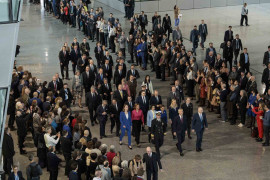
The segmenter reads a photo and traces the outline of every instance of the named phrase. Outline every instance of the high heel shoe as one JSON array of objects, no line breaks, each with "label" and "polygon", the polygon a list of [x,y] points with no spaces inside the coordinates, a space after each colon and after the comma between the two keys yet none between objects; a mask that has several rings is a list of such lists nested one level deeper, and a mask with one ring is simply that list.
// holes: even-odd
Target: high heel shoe
[{"label": "high heel shoe", "polygon": [[132,150],[132,147],[130,146],[127,147],[131,150]]},{"label": "high heel shoe", "polygon": [[122,145],[122,141],[120,141],[119,144]]}]

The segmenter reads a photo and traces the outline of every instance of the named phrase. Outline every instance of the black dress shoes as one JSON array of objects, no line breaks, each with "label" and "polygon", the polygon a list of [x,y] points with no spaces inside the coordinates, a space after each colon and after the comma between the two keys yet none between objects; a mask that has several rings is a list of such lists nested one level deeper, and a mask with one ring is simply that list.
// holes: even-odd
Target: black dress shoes
[{"label": "black dress shoes", "polygon": [[192,137],[190,136],[187,137],[190,139],[192,139]]},{"label": "black dress shoes", "polygon": [[197,148],[196,147],[196,152],[200,152],[201,151]]},{"label": "black dress shoes", "polygon": [[262,146],[269,146],[269,144],[263,143],[262,142]]},{"label": "black dress shoes", "polygon": [[180,156],[184,156],[184,153],[180,152]]},{"label": "black dress shoes", "polygon": [[202,148],[199,148],[199,151],[203,151]]},{"label": "black dress shoes", "polygon": [[105,135],[102,137],[107,138],[107,136]]},{"label": "black dress shoes", "polygon": [[262,142],[262,139],[261,138],[257,138],[256,141],[258,142]]}]

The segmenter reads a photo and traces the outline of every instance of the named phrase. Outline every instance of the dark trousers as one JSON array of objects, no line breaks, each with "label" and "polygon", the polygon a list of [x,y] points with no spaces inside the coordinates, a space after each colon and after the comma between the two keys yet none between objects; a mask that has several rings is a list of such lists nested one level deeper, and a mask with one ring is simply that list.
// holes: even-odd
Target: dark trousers
[{"label": "dark trousers", "polygon": [[246,115],[246,109],[244,108],[245,109],[240,108],[240,114],[241,122],[244,126],[245,125]]},{"label": "dark trousers", "polygon": [[161,80],[164,81],[165,81],[165,64],[163,64],[160,66],[161,72]]},{"label": "dark trousers", "polygon": [[125,48],[120,48],[120,50],[121,50],[124,57],[126,57]]},{"label": "dark trousers", "polygon": [[187,80],[187,85],[188,93],[188,97],[193,97],[194,85],[194,80]]},{"label": "dark trousers", "polygon": [[18,137],[18,142],[20,151],[24,150],[23,149],[23,144],[25,140],[25,135],[21,135],[19,136]]},{"label": "dark trousers", "polygon": [[89,108],[89,111],[91,123],[94,123],[96,120],[96,108]]},{"label": "dark trousers", "polygon": [[100,123],[100,134],[101,138],[103,136],[105,136],[105,129],[106,123],[106,119],[104,119],[102,118],[99,123]]},{"label": "dark trousers", "polygon": [[194,42],[193,45],[193,46],[192,50],[195,55],[196,55],[196,48],[198,48],[198,42]]},{"label": "dark trousers", "polygon": [[15,112],[11,112],[13,113],[10,113],[8,124],[8,127],[13,127],[14,126],[15,116]]},{"label": "dark trousers", "polygon": [[88,30],[88,35],[90,38],[91,39],[94,41],[95,32],[94,29],[93,29],[89,27],[87,28]]},{"label": "dark trousers", "polygon": [[76,27],[76,16],[75,15],[71,15],[70,17],[71,19],[72,27]]},{"label": "dark trousers", "polygon": [[130,54],[131,58],[131,63],[134,63],[134,55],[133,50]]},{"label": "dark trousers", "polygon": [[187,127],[188,137],[190,137],[191,133],[191,117],[187,117]]},{"label": "dark trousers", "polygon": [[112,118],[111,119],[111,132],[112,132],[116,124],[116,136],[119,136],[120,126],[120,122],[119,117],[114,117]]},{"label": "dark trousers", "polygon": [[232,59],[228,59],[226,63],[226,65],[228,61],[229,62],[230,68],[230,72],[232,69]]},{"label": "dark trousers", "polygon": [[183,149],[182,151],[182,146],[181,145],[185,140],[185,132],[179,132],[181,133],[177,133],[177,135],[178,143],[176,145],[180,153],[182,153]]},{"label": "dark trousers", "polygon": [[196,131],[197,138],[196,143],[196,149],[201,148],[201,144],[202,142],[204,129],[199,130],[201,131]]},{"label": "dark trousers", "polygon": [[157,79],[161,79],[161,69],[159,65],[157,64],[155,68],[156,73],[156,77]]},{"label": "dark trousers", "polygon": [[206,34],[202,34],[201,37],[201,45],[203,49],[204,47],[204,43],[206,40]]},{"label": "dark trousers", "polygon": [[58,173],[58,169],[53,169],[55,170],[50,169],[52,170],[48,170],[50,171],[50,175],[49,180],[57,180]]},{"label": "dark trousers", "polygon": [[76,66],[78,65],[74,63],[73,65],[72,63],[72,69],[75,76],[76,70]]},{"label": "dark trousers", "polygon": [[110,36],[109,41],[112,52],[113,53],[115,53],[115,43],[114,42],[115,36]]},{"label": "dark trousers", "polygon": [[156,135],[155,133],[154,138],[156,152],[159,158],[160,158],[160,152],[159,148],[163,145],[164,136],[165,135],[161,134]]},{"label": "dark trousers", "polygon": [[248,19],[247,15],[241,15],[241,21],[240,25],[243,25],[244,18],[245,20],[245,24],[248,25]]},{"label": "dark trousers", "polygon": [[265,144],[269,145],[269,126],[267,126],[263,125],[264,134],[265,138]]},{"label": "dark trousers", "polygon": [[249,64],[245,64],[243,69],[247,72],[249,72],[250,71],[249,66]]},{"label": "dark trousers", "polygon": [[4,156],[3,157],[3,163],[4,163],[3,167],[5,172],[9,174],[11,173],[12,168],[11,168],[13,165],[13,157],[9,158],[8,158]]},{"label": "dark trousers", "polygon": [[[157,172],[153,172],[148,170],[146,172],[147,176],[147,180],[158,180],[158,173]],[[152,177],[154,178],[151,178]]]},{"label": "dark trousers", "polygon": [[234,64],[237,65],[237,59],[239,55],[240,49],[236,49],[234,52]]},{"label": "dark trousers", "polygon": [[[69,78],[68,68],[68,64],[67,66],[64,65],[60,65],[61,73],[63,79],[66,78],[64,77]],[[64,74],[64,70],[66,74],[66,75],[65,77]]]},{"label": "dark trousers", "polygon": [[99,34],[100,38],[100,41],[101,45],[105,45],[104,32],[100,32]]},{"label": "dark trousers", "polygon": [[65,175],[69,175],[69,171],[68,173],[69,169],[68,164],[71,159],[71,153],[63,153],[64,158],[66,163],[65,164]]},{"label": "dark trousers", "polygon": [[[266,82],[268,83],[265,83],[266,88],[265,89],[264,94],[266,95],[268,91],[270,83],[270,81]],[[15,114],[14,117],[15,119]]]},{"label": "dark trousers", "polygon": [[135,141],[138,145],[140,143],[140,139],[141,125],[142,124],[141,120],[133,120],[132,122],[133,130],[135,137]]},{"label": "dark trousers", "polygon": [[99,41],[99,37],[100,31],[99,33],[99,28],[97,28],[96,31],[96,40]]},{"label": "dark trousers", "polygon": [[167,31],[168,33],[168,35],[167,36],[169,41],[170,35],[170,28],[166,27],[168,28],[164,28],[164,31],[165,35]]}]

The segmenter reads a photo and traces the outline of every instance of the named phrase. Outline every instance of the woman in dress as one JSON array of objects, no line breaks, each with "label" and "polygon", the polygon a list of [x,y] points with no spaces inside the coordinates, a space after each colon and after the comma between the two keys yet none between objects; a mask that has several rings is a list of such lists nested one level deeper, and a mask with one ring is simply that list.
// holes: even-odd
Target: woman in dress
[{"label": "woman in dress", "polygon": [[[171,129],[174,129],[172,128],[175,117],[178,115],[178,108],[180,107],[177,107],[177,104],[175,99],[172,99],[171,104],[169,108],[169,117],[171,125]],[[176,135],[175,137],[172,130],[172,133],[173,139],[176,139]]]},{"label": "woman in dress", "polygon": [[255,107],[252,105],[251,104],[252,110],[252,112],[256,114],[256,117],[258,129],[259,134],[257,139],[256,137],[256,139],[257,142],[262,142],[263,138],[263,122],[262,118],[264,115],[264,110],[265,104],[262,102],[260,102],[259,105],[259,107]]},{"label": "woman in dress", "polygon": [[75,76],[73,78],[72,86],[72,90],[74,94],[74,104],[77,98],[78,100],[78,104],[80,108],[83,108],[81,104],[82,97],[83,91],[82,78],[79,71],[76,71]]},{"label": "woman in dress", "polygon": [[137,147],[140,147],[140,134],[142,127],[143,125],[144,127],[144,116],[139,104],[135,104],[135,108],[132,112],[131,116],[132,122],[133,131],[135,136],[135,140],[137,144]]},{"label": "woman in dress", "polygon": [[145,79],[142,83],[142,85],[146,85],[146,89],[148,89],[149,90],[151,94],[155,94],[154,93],[152,82],[150,79],[150,77],[151,76],[147,75],[146,74]]},{"label": "woman in dress", "polygon": [[126,130],[127,131],[128,139],[128,145],[129,149],[132,149],[131,142],[131,126],[132,128],[131,114],[128,110],[129,108],[127,104],[125,104],[123,108],[123,110],[120,114],[121,131],[120,140],[119,144],[122,145],[122,140],[125,135]]}]

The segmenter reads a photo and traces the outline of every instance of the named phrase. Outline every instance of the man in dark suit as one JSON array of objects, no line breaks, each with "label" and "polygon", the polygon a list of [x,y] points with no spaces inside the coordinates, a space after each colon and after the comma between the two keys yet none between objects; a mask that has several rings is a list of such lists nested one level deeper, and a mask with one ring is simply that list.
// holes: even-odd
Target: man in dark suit
[{"label": "man in dark suit", "polygon": [[[123,55],[119,56],[119,54],[116,61],[118,62],[115,67],[115,70],[119,69],[118,68],[118,66],[123,66],[123,69],[122,70],[126,78],[127,69],[126,64],[123,62],[125,61]],[[119,53],[120,54],[121,53],[122,54],[121,50]]]},{"label": "man in dark suit", "polygon": [[109,60],[110,67],[111,66],[113,66],[114,65],[112,57],[110,54],[111,53],[107,50],[106,49],[105,54],[103,57],[102,64],[105,64],[105,61],[108,60]]},{"label": "man in dark suit", "polygon": [[107,78],[104,78],[104,82],[101,86],[101,93],[100,93],[102,97],[103,100],[107,100],[108,104],[111,104],[111,97],[112,91],[111,84],[109,83]]},{"label": "man in dark suit", "polygon": [[229,40],[231,43],[233,39],[233,35],[232,26],[227,27],[229,28],[226,32],[225,30],[224,38],[225,46]]},{"label": "man in dark suit", "polygon": [[16,122],[17,126],[18,130],[17,128],[18,141],[20,152],[20,154],[26,154],[26,152],[27,151],[23,150],[25,138],[27,134],[27,129],[26,124],[31,118],[30,110],[26,110],[28,111],[26,113],[22,111],[18,110],[17,109],[16,116]]},{"label": "man in dark suit", "polygon": [[133,75],[130,75],[129,80],[127,83],[128,86],[130,91],[130,97],[131,95],[133,102],[135,100],[136,94],[137,82]]},{"label": "man in dark suit", "polygon": [[179,101],[181,101],[180,96],[178,91],[176,91],[176,87],[175,86],[171,86],[173,87],[170,89],[172,89],[168,96],[167,101],[167,106],[168,110],[171,104],[172,99],[175,99],[178,107],[179,107],[181,102]]},{"label": "man in dark suit", "polygon": [[101,66],[102,62],[101,63],[102,59],[102,48],[99,42],[98,43],[97,41],[96,46],[94,50],[95,53],[95,57],[97,61],[98,68]]},{"label": "man in dark suit", "polygon": [[266,86],[264,94],[266,94],[268,91],[270,84],[270,73],[269,75],[270,71],[270,64],[269,62],[267,68],[264,69],[261,81]]},{"label": "man in dark suit", "polygon": [[96,85],[97,87],[100,83],[100,85],[104,84],[104,78],[106,78],[106,76],[103,72],[103,70],[104,69],[100,68],[98,74],[96,76]]},{"label": "man in dark suit", "polygon": [[213,43],[211,42],[210,41],[209,46],[206,50],[206,60],[209,55],[209,52],[212,51],[213,51],[213,56],[216,57],[217,57],[216,49],[213,47]]},{"label": "man in dark suit", "polygon": [[155,95],[151,96],[150,101],[150,105],[151,107],[154,106],[156,107],[156,111],[159,111],[161,107],[162,103],[162,99],[157,90],[156,91],[155,89],[154,94]]},{"label": "man in dark suit", "polygon": [[184,142],[185,138],[185,134],[187,134],[187,119],[183,112],[183,109],[178,109],[178,113],[179,115],[175,117],[174,121],[173,122],[173,132],[174,136],[177,136],[178,142],[176,145],[180,153],[180,156],[184,156],[183,150],[181,144]]},{"label": "man in dark suit", "polygon": [[193,45],[193,46],[192,50],[195,56],[196,56],[196,49],[198,46],[199,38],[199,34],[200,36],[198,29],[197,31],[197,27],[195,24],[194,28],[190,33],[190,41]]},{"label": "man in dark suit", "polygon": [[201,39],[201,44],[200,44],[202,48],[203,50],[204,48],[204,43],[206,40],[207,34],[208,36],[207,24],[204,23],[204,20],[201,20],[201,24],[199,26],[199,32]]},{"label": "man in dark suit", "polygon": [[232,44],[234,55],[234,64],[237,65],[237,59],[239,55],[240,50],[242,51],[243,48],[242,45],[241,39],[239,39],[239,34],[236,34],[235,39],[233,39]]},{"label": "man in dark suit", "polygon": [[101,105],[98,106],[97,111],[97,117],[99,121],[100,125],[100,139],[104,138],[102,137],[108,137],[105,134],[105,128],[108,115],[109,111],[107,104],[107,101],[105,100],[103,100]]},{"label": "man in dark suit", "polygon": [[110,131],[112,134],[114,126],[116,125],[116,135],[117,137],[121,134],[119,134],[120,128],[120,121],[119,116],[120,118],[120,113],[122,110],[121,108],[120,110],[120,105],[115,98],[114,100],[113,98],[112,103],[109,108],[110,112],[111,126],[111,131]]},{"label": "man in dark suit", "polygon": [[62,89],[64,84],[63,85],[63,80],[59,77],[59,73],[55,73],[56,81],[58,84],[59,90]]},{"label": "man in dark suit", "polygon": [[215,65],[215,57],[213,53],[215,52],[211,51],[210,50],[208,57],[207,55],[206,59],[210,67],[214,67]]},{"label": "man in dark suit", "polygon": [[142,44],[141,49],[140,49],[137,51],[142,59],[142,70],[147,70],[147,56],[148,52],[147,48],[147,44],[144,38],[141,38],[141,40]]},{"label": "man in dark suit", "polygon": [[13,164],[13,157],[15,154],[14,148],[14,144],[12,136],[11,136],[9,127],[5,127],[4,132],[3,143],[2,152],[3,156],[3,160],[4,166],[3,164],[4,171],[8,174],[12,173],[11,172],[11,167]]},{"label": "man in dark suit", "polygon": [[162,26],[164,30],[164,32],[165,34],[168,30],[168,40],[170,37],[170,33],[173,33],[171,32],[172,28],[171,30],[172,26],[171,23],[171,19],[169,15],[167,14],[163,17]]},{"label": "man in dark suit", "polygon": [[128,100],[124,103],[128,105],[130,113],[134,108],[135,104],[131,96],[128,96]]},{"label": "man in dark suit", "polygon": [[60,87],[58,82],[57,84],[56,78],[54,75],[51,82],[49,82],[48,86],[48,90],[53,92],[54,94],[58,93],[56,92],[59,91],[61,86]]},{"label": "man in dark suit", "polygon": [[241,74],[238,81],[239,81],[240,89],[241,90],[245,90],[248,80],[246,76],[244,71],[241,71]]},{"label": "man in dark suit", "polygon": [[140,107],[141,110],[143,111],[144,117],[147,117],[147,113],[149,109],[149,100],[147,96],[146,97],[146,93],[144,90],[141,94],[141,96],[138,96],[136,100],[136,103],[138,103]]},{"label": "man in dark suit", "polygon": [[98,93],[97,95],[94,85],[93,87],[92,85],[90,92],[89,91],[86,95],[86,104],[88,107],[89,112],[90,114],[90,118],[92,126],[94,126],[94,123],[98,124],[98,122],[96,120],[97,113],[96,112],[98,106],[99,106],[101,102],[101,98]]},{"label": "man in dark suit", "polygon": [[136,78],[134,79],[139,79],[140,77],[139,72],[135,69],[135,65],[133,64],[132,63],[130,70],[127,71],[126,79],[127,81],[131,79],[130,78],[129,79],[130,75],[132,75]]},{"label": "man in dark suit", "polygon": [[82,73],[82,83],[85,90],[85,94],[86,94],[90,91],[90,87],[94,85],[95,75],[93,71],[90,71],[90,67],[88,66],[87,65],[85,72]]},{"label": "man in dark suit", "polygon": [[182,104],[181,109],[182,107],[185,117],[186,115],[187,121],[187,128],[188,138],[191,139],[192,139],[191,134],[191,122],[193,114],[193,103],[192,105],[191,100],[189,96],[187,99],[186,97],[186,102]]},{"label": "man in dark suit", "polygon": [[59,164],[61,161],[61,160],[55,153],[55,147],[51,146],[49,148],[49,152],[47,153],[47,157],[48,169],[50,173],[50,175],[49,179],[52,180],[57,180],[58,172],[58,168]]},{"label": "man in dark suit", "polygon": [[125,75],[123,71],[123,66],[119,65],[117,70],[115,70],[114,77],[114,83],[117,88],[118,86],[119,85],[120,85],[123,78],[125,78]]},{"label": "man in dark suit", "polygon": [[143,163],[146,163],[146,168],[147,180],[151,180],[153,176],[153,180],[157,180],[158,178],[158,166],[160,170],[163,171],[162,168],[161,162],[159,157],[154,151],[153,153],[151,147],[147,147],[146,149],[146,153],[143,156]]},{"label": "man in dark suit", "polygon": [[204,129],[208,130],[208,125],[206,115],[203,111],[203,109],[202,107],[198,107],[198,113],[196,113],[193,115],[192,128],[192,132],[196,132],[197,137],[196,144],[196,151],[198,152],[202,151],[201,145],[202,143]]},{"label": "man in dark suit", "polygon": [[84,53],[80,59],[79,57],[77,64],[77,68],[80,72],[80,74],[84,72],[86,67],[88,64],[87,57],[85,53]]},{"label": "man in dark suit", "polygon": [[[172,80],[175,81],[177,79],[177,75],[175,70],[174,70],[176,67],[176,60],[177,56],[178,56],[178,61],[179,59],[179,55],[177,55],[176,50],[174,48],[172,51],[172,55],[169,62],[170,70],[172,73],[172,78],[173,76]],[[170,84],[173,85],[173,83]]]},{"label": "man in dark suit", "polygon": [[113,68],[111,64],[110,64],[108,59],[106,59],[105,62],[106,63],[102,66],[104,74],[105,74],[107,78],[109,83],[111,83],[112,75],[112,68]]},{"label": "man in dark suit", "polygon": [[43,102],[43,109],[42,107],[43,111],[43,112],[48,111],[48,113],[51,109],[51,98],[52,97],[48,96],[47,95],[46,100],[47,101]]},{"label": "man in dark suit", "polygon": [[66,174],[70,173],[68,171],[68,164],[71,159],[72,148],[73,144],[70,138],[66,137],[68,136],[68,132],[65,130],[63,130],[62,133],[62,137],[60,139],[61,147],[64,158],[66,163],[65,170],[65,174]]},{"label": "man in dark suit", "polygon": [[72,3],[69,10],[70,17],[72,26],[74,29],[76,26],[76,19],[77,11],[76,6],[74,2],[72,2]]},{"label": "man in dark suit", "polygon": [[249,54],[247,52],[247,48],[244,48],[243,53],[241,53],[240,58],[240,67],[247,72],[248,72],[250,71],[249,66],[250,68],[250,63]]},{"label": "man in dark suit", "polygon": [[68,88],[68,84],[66,83],[65,82],[64,86],[60,91],[59,96],[62,97],[63,101],[63,103],[64,101],[66,105],[69,109],[71,104],[71,103],[73,99],[73,95],[71,93],[70,89]]},{"label": "man in dark suit", "polygon": [[120,84],[119,83],[118,88],[117,90],[113,92],[113,99],[117,99],[116,100],[119,104],[119,108],[122,110],[124,104],[127,100],[127,96],[128,96],[126,91],[124,90],[122,90],[122,85]]},{"label": "man in dark suit", "polygon": [[79,58],[80,60],[81,57],[80,50],[79,50],[77,45],[74,45],[74,49],[72,50],[70,54],[71,58],[72,66],[74,75],[75,75],[77,63]]},{"label": "man in dark suit", "polygon": [[66,79],[69,79],[68,69],[69,61],[69,55],[67,51],[66,52],[66,48],[67,47],[63,46],[61,52],[60,50],[59,55],[60,67],[62,78],[65,79],[64,72],[65,70],[66,72]]},{"label": "man in dark suit", "polygon": [[148,24],[148,21],[146,13],[145,15],[143,10],[142,12],[141,10],[141,16],[140,14],[139,18],[141,29],[143,32],[145,30],[145,26],[149,25]]},{"label": "man in dark suit", "polygon": [[86,56],[89,56],[90,48],[89,43],[88,43],[86,38],[84,38],[82,43],[80,45],[80,49],[82,52],[82,54],[86,54]]},{"label": "man in dark suit", "polygon": [[230,66],[230,70],[232,70],[232,66],[233,52],[233,48],[231,44],[231,41],[227,41],[227,43],[224,47],[223,52],[223,58],[225,61],[227,65],[227,62],[229,62]]},{"label": "man in dark suit", "polygon": [[264,54],[263,63],[265,66],[269,66],[268,65],[270,62],[270,46],[268,46],[268,52],[267,50]]}]

